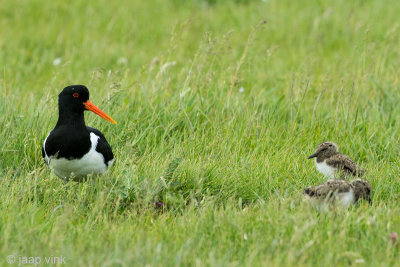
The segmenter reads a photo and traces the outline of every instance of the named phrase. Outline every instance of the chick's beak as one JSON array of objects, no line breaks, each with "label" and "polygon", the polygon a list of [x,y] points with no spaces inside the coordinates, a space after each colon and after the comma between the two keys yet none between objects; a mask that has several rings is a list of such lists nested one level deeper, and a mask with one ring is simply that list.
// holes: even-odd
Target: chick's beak
[{"label": "chick's beak", "polygon": [[87,100],[87,101],[83,103],[86,109],[91,111],[93,112],[104,119],[114,124],[116,124],[115,120],[114,120],[108,115],[92,103],[91,101]]},{"label": "chick's beak", "polygon": [[313,154],[306,159],[311,159],[317,157],[317,154],[315,153]]}]

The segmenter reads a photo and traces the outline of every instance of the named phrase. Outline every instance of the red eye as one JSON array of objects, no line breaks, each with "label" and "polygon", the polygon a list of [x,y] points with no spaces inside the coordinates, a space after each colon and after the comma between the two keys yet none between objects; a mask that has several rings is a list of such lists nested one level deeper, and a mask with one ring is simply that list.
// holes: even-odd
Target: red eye
[{"label": "red eye", "polygon": [[79,96],[79,93],[73,93],[73,97],[76,98],[80,97]]}]

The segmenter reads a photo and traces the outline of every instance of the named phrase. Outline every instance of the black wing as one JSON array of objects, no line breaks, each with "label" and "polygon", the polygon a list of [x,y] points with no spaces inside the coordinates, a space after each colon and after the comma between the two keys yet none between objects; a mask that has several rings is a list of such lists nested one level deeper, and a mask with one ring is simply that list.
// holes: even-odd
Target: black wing
[{"label": "black wing", "polygon": [[98,130],[94,128],[88,127],[87,126],[88,131],[95,134],[99,137],[96,149],[97,152],[101,153],[104,157],[105,164],[108,166],[109,161],[110,161],[115,158],[114,157],[112,150],[106,139],[102,133]]}]

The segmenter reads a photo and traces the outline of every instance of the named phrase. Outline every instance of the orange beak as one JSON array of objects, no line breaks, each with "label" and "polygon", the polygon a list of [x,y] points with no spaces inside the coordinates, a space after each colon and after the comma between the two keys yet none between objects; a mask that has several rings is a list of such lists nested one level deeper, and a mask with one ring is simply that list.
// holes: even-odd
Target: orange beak
[{"label": "orange beak", "polygon": [[115,120],[114,120],[108,115],[92,103],[88,100],[87,101],[83,103],[87,110],[89,110],[93,112],[101,117],[106,120],[114,124],[116,124]]}]

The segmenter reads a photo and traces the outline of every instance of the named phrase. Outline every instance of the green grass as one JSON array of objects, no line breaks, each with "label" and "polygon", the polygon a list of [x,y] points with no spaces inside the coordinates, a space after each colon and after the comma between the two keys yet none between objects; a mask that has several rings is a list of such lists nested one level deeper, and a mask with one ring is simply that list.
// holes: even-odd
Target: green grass
[{"label": "green grass", "polygon": [[[133,265],[164,266],[275,266],[316,265],[399,266],[400,247],[390,243],[389,234],[400,229],[399,138],[400,40],[400,1],[347,1],[343,0],[303,1],[276,0],[262,1],[185,1],[181,0],[127,1],[61,1],[18,0],[2,2],[0,6],[0,215],[0,263],[7,266],[6,255],[46,257],[64,255],[68,266],[129,266]],[[113,125],[90,113],[86,113],[86,123],[104,132],[115,152],[116,164],[106,176],[83,183],[63,182],[52,174],[41,159],[41,143],[57,121],[57,94],[69,84],[86,84],[90,90],[92,101],[116,120],[119,124]],[[373,186],[373,205],[361,204],[347,209],[320,213],[302,201],[302,188],[320,183],[324,180],[307,158],[318,144],[329,139],[368,171],[365,177]],[[164,209],[155,205],[156,201],[164,201]],[[55,58],[62,59],[59,65],[52,65]]]}]

